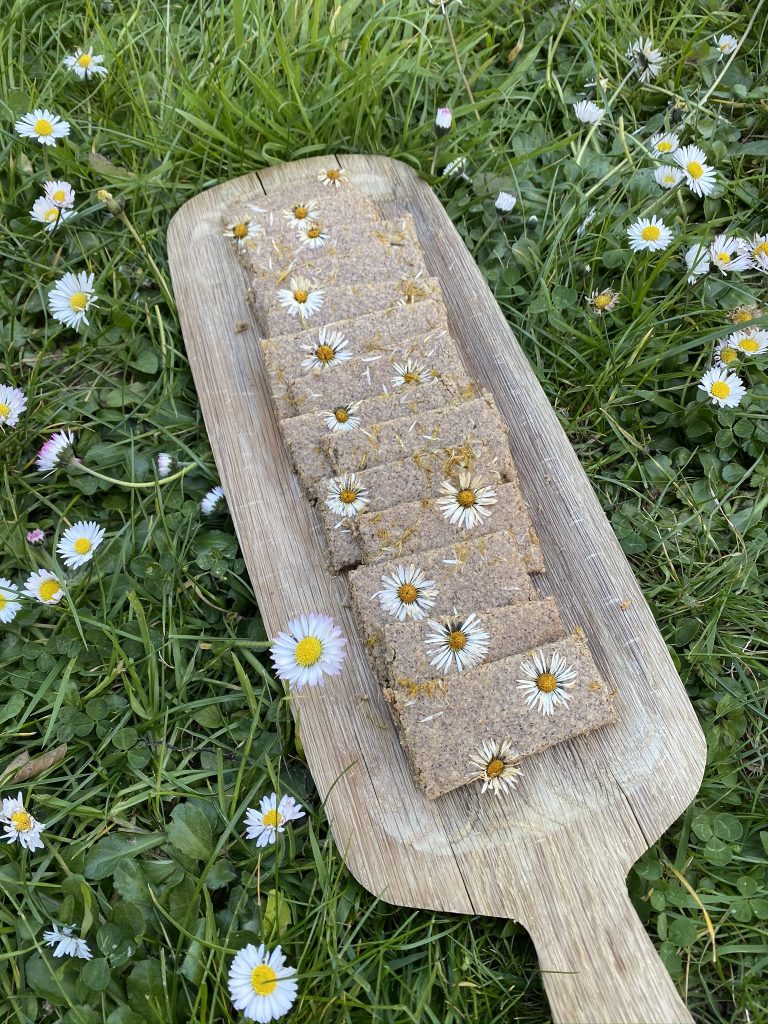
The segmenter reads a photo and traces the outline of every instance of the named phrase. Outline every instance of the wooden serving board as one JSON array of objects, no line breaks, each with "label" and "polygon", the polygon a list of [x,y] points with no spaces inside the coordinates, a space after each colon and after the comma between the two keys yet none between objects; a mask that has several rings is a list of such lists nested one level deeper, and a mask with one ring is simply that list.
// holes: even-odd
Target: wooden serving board
[{"label": "wooden serving board", "polygon": [[[700,784],[705,756],[705,740],[650,610],[568,439],[478,268],[432,190],[405,164],[386,158],[359,155],[308,159],[247,175],[200,193],[174,214],[168,233],[169,261],[181,325],[214,455],[266,629],[273,636],[297,613],[315,610],[331,614],[351,641],[343,675],[322,687],[306,688],[291,699],[303,746],[337,843],[351,872],[367,889],[388,902],[412,907],[513,918],[525,925],[534,940],[555,1022],[594,1024],[675,1024],[692,1020],[628,899],[625,878],[630,866],[690,804]],[[502,799],[482,798],[474,785],[430,803],[414,784],[387,708],[366,662],[352,618],[346,581],[324,569],[321,531],[291,469],[271,407],[254,322],[243,296],[247,278],[220,226],[221,211],[235,199],[262,194],[337,163],[393,217],[405,209],[413,213],[429,270],[443,285],[452,332],[476,378],[493,393],[511,429],[511,444],[530,514],[542,542],[547,568],[540,592],[555,595],[566,625],[583,626],[600,673],[616,689],[617,723],[528,759],[516,791]]]}]

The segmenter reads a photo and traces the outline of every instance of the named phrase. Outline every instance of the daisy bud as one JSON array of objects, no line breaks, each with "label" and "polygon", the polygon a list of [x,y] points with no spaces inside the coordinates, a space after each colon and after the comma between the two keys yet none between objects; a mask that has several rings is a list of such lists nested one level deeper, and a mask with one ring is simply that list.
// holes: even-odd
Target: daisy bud
[{"label": "daisy bud", "polygon": [[53,434],[43,445],[39,451],[36,460],[36,468],[39,473],[51,473],[60,467],[70,464],[74,459],[74,434],[70,431],[61,431]]},{"label": "daisy bud", "polygon": [[452,112],[450,108],[446,107],[442,107],[437,110],[435,121],[435,131],[438,137],[446,135],[450,130],[452,126]]},{"label": "daisy bud", "polygon": [[158,477],[163,478],[167,477],[172,471],[175,466],[176,460],[172,456],[167,453],[162,452],[157,455],[156,460],[156,465]]},{"label": "daisy bud", "polygon": [[27,532],[26,537],[27,542],[34,545],[42,543],[45,538],[45,531],[39,528],[35,528]]},{"label": "daisy bud", "polygon": [[125,201],[121,198],[115,199],[112,193],[105,189],[101,189],[96,191],[96,198],[106,206],[108,212],[113,216],[118,216],[123,212],[125,205]]},{"label": "daisy bud", "polygon": [[525,221],[525,227],[529,230],[534,231],[538,226],[538,216],[532,215]]},{"label": "daisy bud", "polygon": [[209,515],[226,510],[226,503],[223,489],[219,484],[207,492],[201,501],[200,506],[203,515]]},{"label": "daisy bud", "polygon": [[500,191],[495,202],[495,207],[500,214],[509,214],[514,208],[516,204],[516,197],[509,193],[504,191]]}]

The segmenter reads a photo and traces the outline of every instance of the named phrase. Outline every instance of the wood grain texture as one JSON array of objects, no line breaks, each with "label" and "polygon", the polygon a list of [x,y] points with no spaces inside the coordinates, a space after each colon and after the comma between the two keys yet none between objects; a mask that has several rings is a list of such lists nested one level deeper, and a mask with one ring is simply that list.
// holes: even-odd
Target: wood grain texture
[{"label": "wood grain texture", "polygon": [[[351,642],[345,669],[341,678],[293,696],[292,702],[307,760],[326,809],[335,840],[353,874],[368,890],[390,902],[414,907],[514,918],[530,931],[537,949],[555,1022],[673,1024],[692,1020],[629,901],[624,880],[630,867],[695,797],[703,770],[706,746],[696,718],[642,593],[571,446],[479,270],[431,189],[407,165],[382,157],[346,156],[297,161],[236,179],[195,196],[175,214],[168,232],[169,260],[181,324],[211,443],[266,629],[274,636],[294,614],[316,609],[332,615]],[[429,269],[443,284],[450,324],[471,372],[493,393],[511,429],[511,445],[530,512],[544,549],[548,575],[538,583],[542,594],[554,595],[567,626],[582,625],[599,669],[617,691],[618,723],[529,759],[516,792],[503,800],[478,798],[478,789],[468,787],[430,803],[413,783],[387,709],[368,667],[352,621],[346,582],[324,570],[319,527],[295,479],[273,415],[253,321],[244,300],[245,276],[219,226],[220,212],[229,202],[289,183],[338,161],[390,217],[405,209],[413,213]]]}]

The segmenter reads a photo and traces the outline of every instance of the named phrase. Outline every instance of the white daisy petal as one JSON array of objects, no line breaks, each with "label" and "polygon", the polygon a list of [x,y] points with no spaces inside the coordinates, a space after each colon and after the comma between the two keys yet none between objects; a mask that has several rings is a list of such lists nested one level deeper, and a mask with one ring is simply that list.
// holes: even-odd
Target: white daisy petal
[{"label": "white daisy petal", "polygon": [[0,623],[10,623],[21,609],[22,605],[18,600],[18,586],[4,577],[0,577]]},{"label": "white daisy petal", "polygon": [[610,288],[593,291],[587,300],[594,313],[598,316],[611,311],[617,306],[621,296],[619,292],[615,292]]},{"label": "white daisy petal", "polygon": [[254,239],[260,236],[264,230],[262,226],[254,220],[250,219],[244,219],[227,225],[225,229],[222,233],[224,237],[231,238],[238,249],[243,249],[248,247]]},{"label": "white daisy petal", "polygon": [[719,52],[719,61],[725,56],[732,54],[738,48],[738,40],[732,35],[725,33],[714,40],[714,44]]},{"label": "white daisy petal", "polygon": [[545,716],[553,714],[557,706],[566,706],[570,697],[569,691],[577,674],[559,653],[553,652],[548,658],[543,651],[537,650],[530,662],[522,663],[521,668],[524,678],[517,680],[519,690],[521,690],[530,709],[535,709]]},{"label": "white daisy petal", "polygon": [[285,210],[283,213],[290,226],[298,230],[304,224],[309,221],[319,218],[319,211],[317,202],[314,199],[307,202],[300,202],[296,204],[289,210]]},{"label": "white daisy petal", "polygon": [[741,357],[752,357],[764,354],[768,348],[768,330],[744,329],[735,332],[726,339],[726,343],[737,351]]},{"label": "white daisy petal", "polygon": [[302,615],[288,623],[287,629],[276,637],[270,649],[275,670],[279,678],[297,688],[306,685],[316,685],[324,681],[324,676],[335,676],[339,674],[346,654],[347,639],[342,636],[341,630],[329,616],[317,613]]},{"label": "white daisy petal", "polygon": [[472,613],[465,619],[452,619],[446,622],[429,620],[428,624],[432,630],[423,643],[428,647],[435,648],[430,664],[441,672],[447,672],[454,669],[459,672],[472,668],[481,663],[488,653],[490,636],[482,627],[481,622],[476,614]]},{"label": "white daisy petal", "polygon": [[82,938],[73,935],[75,925],[61,926],[52,922],[51,929],[43,933],[44,944],[55,948],[52,955],[56,958],[66,956],[88,960],[92,959],[92,954],[87,942]]},{"label": "white daisy petal", "polygon": [[582,100],[573,104],[574,114],[579,121],[586,124],[592,124],[599,123],[605,114],[605,110],[589,100]]},{"label": "white daisy petal", "polygon": [[64,209],[49,201],[44,195],[36,199],[30,212],[31,219],[38,223],[43,223],[45,231],[51,232],[55,230],[61,222],[73,216],[73,211]]},{"label": "white daisy petal", "polygon": [[0,427],[13,427],[17,425],[20,414],[25,410],[27,403],[26,395],[22,390],[8,385],[0,385]]},{"label": "white daisy petal", "polygon": [[44,182],[43,188],[45,197],[51,204],[65,210],[74,207],[75,191],[70,183],[64,180],[50,180]]},{"label": "white daisy petal", "polygon": [[73,447],[75,439],[72,431],[59,431],[50,436],[40,449],[36,458],[36,468],[38,472],[50,473],[62,465],[67,465],[74,457]]},{"label": "white daisy petal", "polygon": [[57,547],[57,552],[68,568],[77,568],[91,560],[96,549],[102,542],[106,531],[96,523],[91,521],[80,521],[65,530]]},{"label": "white daisy petal", "polygon": [[675,187],[682,181],[684,176],[682,171],[677,167],[670,165],[662,165],[655,170],[654,175],[654,179],[659,186],[664,189],[670,189]]},{"label": "white daisy petal", "polygon": [[514,209],[517,201],[514,195],[505,191],[500,191],[495,201],[495,207],[499,212],[504,214],[509,213]]},{"label": "white daisy petal", "polygon": [[311,250],[324,247],[330,239],[330,234],[324,230],[323,226],[320,222],[316,221],[305,221],[299,228],[297,234],[298,240],[304,245]]},{"label": "white daisy petal", "polygon": [[649,82],[656,78],[660,71],[663,58],[660,50],[654,48],[651,39],[641,37],[629,46],[626,54],[641,82]]},{"label": "white daisy petal", "polygon": [[700,243],[696,243],[688,249],[685,255],[685,261],[689,272],[688,281],[689,284],[694,284],[699,277],[708,273],[711,267],[711,258],[709,248]]},{"label": "white daisy petal", "polygon": [[226,507],[226,502],[224,492],[221,485],[217,485],[208,491],[201,501],[201,511],[203,515],[210,515],[214,513],[223,511]]},{"label": "white daisy petal", "polygon": [[401,565],[389,576],[382,575],[381,580],[383,589],[372,596],[378,597],[383,610],[401,622],[406,620],[421,621],[434,605],[438,592],[435,582],[427,578],[423,571],[412,563],[407,568]]},{"label": "white daisy petal", "polygon": [[751,266],[764,274],[768,274],[768,234],[756,234],[747,246],[746,250],[751,262]]},{"label": "white daisy petal", "polygon": [[654,155],[661,157],[670,155],[676,151],[680,144],[680,137],[675,133],[657,133],[650,138],[648,144]]}]

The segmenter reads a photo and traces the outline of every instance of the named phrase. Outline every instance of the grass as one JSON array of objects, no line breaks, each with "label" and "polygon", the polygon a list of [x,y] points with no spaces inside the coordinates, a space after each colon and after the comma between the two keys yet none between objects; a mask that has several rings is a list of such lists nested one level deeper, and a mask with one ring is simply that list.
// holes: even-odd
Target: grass
[{"label": "grass", "polygon": [[[334,848],[282,694],[268,667],[264,632],[228,517],[201,518],[198,501],[216,479],[168,285],[164,237],[172,211],[201,189],[266,164],[324,152],[374,151],[405,159],[432,181],[494,289],[597,490],[665,634],[709,741],[708,771],[695,804],[630,873],[629,891],[698,1022],[768,1021],[765,622],[767,381],[759,358],[742,369],[750,394],[738,410],[715,410],[696,389],[715,340],[731,332],[730,308],[767,299],[763,275],[710,276],[691,289],[680,258],[686,247],[721,230],[745,234],[765,230],[766,24],[763,9],[696,0],[546,5],[485,0],[449,7],[459,63],[476,102],[471,105],[440,11],[419,0],[316,3],[89,2],[83,6],[9,0],[0,27],[1,200],[0,329],[5,381],[25,389],[30,403],[17,428],[2,430],[2,575],[18,581],[50,559],[66,523],[93,517],[107,528],[108,539],[87,568],[70,577],[69,598],[55,609],[28,605],[0,635],[0,769],[3,795],[20,789],[47,827],[45,849],[30,856],[4,845],[0,863],[0,1021],[129,1024],[230,1021],[225,975],[233,952],[247,941],[281,943],[301,979],[293,1022],[541,1023],[549,1016],[531,943],[515,923],[409,911],[380,904],[351,880]],[[683,192],[661,193],[641,141],[672,122],[705,147],[726,186],[702,202]],[[259,858],[242,837],[243,810],[275,787],[295,794],[312,813]],[[61,272],[93,270],[100,301],[87,331],[79,335],[47,318],[46,292]],[[151,484],[132,489],[70,469],[43,480],[32,468],[36,448],[55,429],[73,429],[82,461],[107,477]],[[77,189],[77,216],[50,237],[33,225],[27,213],[47,177],[66,177]],[[39,104],[72,122],[71,138],[51,151],[15,136],[12,121]],[[39,943],[51,920],[81,925],[96,956],[92,963],[53,961]],[[677,236],[669,251],[632,256],[624,232],[630,219],[652,212],[662,214]],[[578,132],[569,107],[594,77],[605,78],[611,113],[591,136]],[[627,78],[625,48],[642,33],[665,53],[664,71],[652,87]],[[62,58],[83,42],[106,56],[109,77],[86,85],[61,68]],[[66,756],[19,787],[7,765],[25,751],[33,759],[65,742]],[[152,460],[160,450],[193,464],[181,481],[155,487]],[[622,293],[621,304],[601,320],[589,315],[581,296],[608,285]],[[437,105],[453,106],[456,126],[435,150],[432,122]],[[745,41],[732,63],[718,61],[710,39],[726,31]],[[492,208],[499,187],[519,197],[514,215],[501,225]],[[439,168],[462,152],[472,181],[440,179]],[[94,193],[105,187],[125,205],[125,216],[111,216]],[[32,525],[47,529],[46,545],[32,549],[24,539]],[[596,217],[580,239],[575,231],[592,207]]]}]

